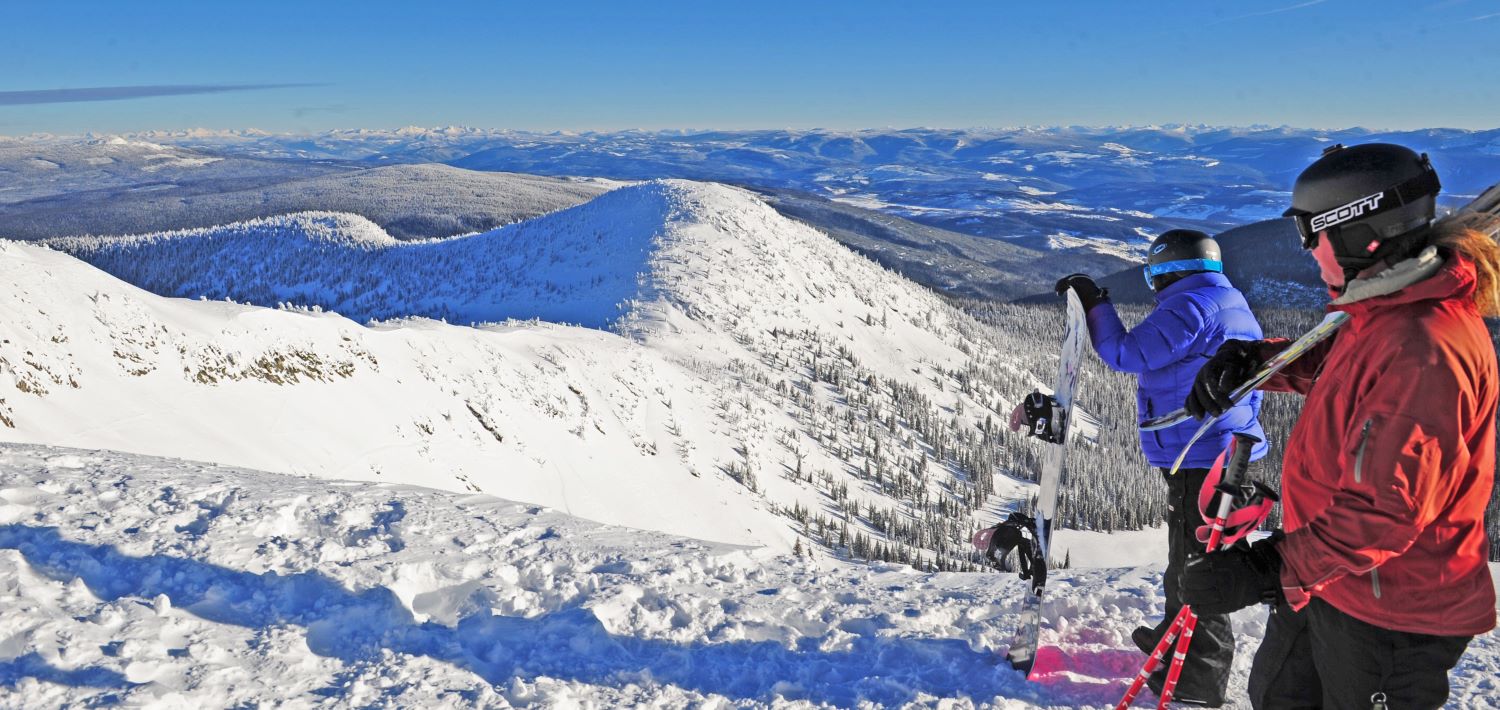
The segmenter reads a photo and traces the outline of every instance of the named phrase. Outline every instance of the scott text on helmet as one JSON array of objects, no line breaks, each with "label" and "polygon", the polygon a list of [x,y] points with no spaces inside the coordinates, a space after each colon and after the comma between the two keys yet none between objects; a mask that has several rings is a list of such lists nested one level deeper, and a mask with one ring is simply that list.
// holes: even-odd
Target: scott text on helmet
[{"label": "scott text on helmet", "polygon": [[1324,230],[1347,221],[1361,217],[1367,212],[1377,210],[1382,199],[1387,194],[1383,191],[1375,194],[1368,195],[1324,213],[1311,217],[1311,229],[1316,232]]}]

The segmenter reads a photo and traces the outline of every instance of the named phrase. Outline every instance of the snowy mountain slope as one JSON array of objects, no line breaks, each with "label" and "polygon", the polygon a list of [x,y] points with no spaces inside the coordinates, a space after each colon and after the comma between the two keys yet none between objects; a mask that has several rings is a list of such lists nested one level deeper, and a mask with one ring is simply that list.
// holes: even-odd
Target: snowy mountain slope
[{"label": "snowy mountain slope", "polygon": [[980,237],[926,225],[895,215],[795,191],[759,189],[771,205],[781,213],[819,229],[851,249],[866,256],[916,282],[950,296],[1009,301],[1047,290],[1058,278],[1075,272],[1110,273],[1127,265],[1118,257],[1084,249],[1076,252],[1044,252],[1024,247],[1013,240]]},{"label": "snowy mountain slope", "polygon": [[620,305],[638,291],[637,276],[647,268],[654,239],[672,208],[667,186],[627,188],[565,211],[490,232],[448,240],[400,243],[367,220],[348,214],[305,213],[210,228],[134,236],[65,238],[47,242],[131,283],[163,295],[232,300],[270,306],[283,302],[335,311],[359,321],[421,316],[466,324],[528,317],[600,327],[617,319]]},{"label": "snowy mountain slope", "polygon": [[0,242],[0,273],[14,291],[0,308],[0,382],[15,383],[0,396],[0,436],[7,440],[118,449],[332,478],[413,483],[454,490],[495,491],[597,520],[789,550],[793,535],[762,501],[715,469],[735,444],[711,430],[713,387],[658,354],[606,333],[536,324],[479,330],[418,321],[369,329],[332,314],[276,311],[222,303],[171,300],[141,292],[63,254],[17,243]]},{"label": "snowy mountain slope", "polygon": [[[501,346],[470,329],[408,323],[368,332],[332,316],[245,311],[234,320],[265,319],[255,335],[217,324],[215,312],[241,313],[224,304],[151,301],[203,329],[188,332],[242,364],[273,344],[341,365],[348,387],[283,379],[272,389],[217,388],[192,381],[171,383],[201,411],[162,418],[185,407],[151,405],[136,420],[111,416],[91,430],[71,426],[62,415],[25,429],[28,442],[121,448],[347,479],[349,466],[379,470],[433,468],[433,486],[466,488],[561,507],[597,520],[684,532],[711,539],[816,546],[847,556],[916,562],[923,567],[971,566],[970,532],[1028,498],[1032,473],[1036,446],[1003,429],[1011,399],[1036,387],[1037,380],[971,319],[925,290],[853,254],[813,229],[786,219],[749,193],[727,187],[668,181],[621,188],[580,207],[482,235],[416,244],[397,244],[357,217],[318,215],[163,235],[56,242],[105,268],[166,294],[333,308],[360,319],[440,314],[458,321],[537,317],[610,325],[645,348],[607,334],[549,327],[509,326]],[[144,387],[132,373],[182,372],[172,345],[151,341],[145,352],[118,332],[94,329],[86,336],[99,350],[89,367],[122,392]],[[753,517],[774,511],[778,523],[716,521],[699,531],[665,492],[701,479],[734,483]],[[621,480],[605,465],[602,450],[628,451],[630,465],[661,468],[634,496],[656,495],[671,527],[617,517],[604,502]],[[102,287],[67,284],[70,278],[26,282],[39,291],[33,303],[77,301],[76,313],[35,314],[22,342],[49,353],[50,321],[94,323],[98,305],[76,296]],[[350,424],[298,420],[294,446],[265,450],[254,436],[235,448],[235,432],[267,430],[287,402],[360,415]],[[526,387],[555,393],[555,398],[511,404],[518,360],[547,363]],[[212,432],[194,446],[156,435],[151,449],[130,448],[138,428]],[[1118,476],[1113,483],[1087,482],[1091,495],[1151,496],[1140,484]],[[554,450],[564,450],[578,485],[548,487]],[[690,515],[710,518],[725,499],[716,487]],[[394,431],[434,442],[430,447],[380,443]],[[577,501],[594,477],[609,480],[590,501]],[[496,455],[522,473],[502,476],[491,463]],[[84,393],[68,406],[88,410],[99,395]],[[593,424],[597,409],[629,425]],[[121,422],[136,422],[137,430],[96,436]],[[304,344],[292,338],[310,323],[319,331]],[[150,364],[121,368],[117,352]],[[409,395],[413,381],[441,392]],[[506,435],[493,443],[478,419]],[[376,366],[344,351],[368,349]],[[574,440],[588,437],[594,447],[578,453]],[[414,413],[395,402],[428,402]],[[463,416],[476,400],[483,415]],[[12,406],[38,406],[22,396]]]},{"label": "snowy mountain slope", "polygon": [[[327,482],[117,453],[6,445],[0,457],[0,707],[54,707],[109,704],[185,707],[283,706],[760,707],[1105,707],[1117,700],[1140,658],[1127,637],[1133,626],[1161,613],[1158,567],[1055,573],[1039,679],[1029,684],[1000,660],[1019,611],[1019,580],[1008,574],[917,573],[896,565],[850,566],[601,525],[525,504],[396,485]],[[1500,637],[1478,637],[1453,675],[1452,707],[1486,707],[1500,666]],[[1240,646],[1229,692],[1239,698],[1265,611],[1249,609],[1234,616]]]},{"label": "snowy mountain slope", "polygon": [[[966,358],[955,346],[969,335],[948,333],[946,321],[959,316],[935,296],[847,250],[815,230],[785,219],[750,193],[723,186],[676,181],[659,181],[617,189],[578,207],[483,234],[417,243],[398,243],[368,221],[347,214],[309,213],[213,228],[123,237],[64,238],[46,242],[119,278],[157,294],[274,306],[284,303],[333,311],[360,322],[420,316],[470,324],[530,318],[620,330],[664,346],[681,341],[698,350],[697,335],[752,338],[780,330],[836,331],[864,357],[879,354],[882,375],[907,371],[913,354],[949,368]],[[899,355],[893,341],[923,339],[919,352]]]},{"label": "snowy mountain slope", "polygon": [[[337,486],[239,470],[94,452],[9,447],[0,457],[0,552],[5,647],[0,669],[41,707],[93,699],[116,702],[227,706],[256,702],[423,705],[714,705],[827,704],[847,706],[861,699],[890,705],[959,695],[1028,707],[1009,695],[1057,705],[1105,701],[1108,680],[1071,680],[1058,689],[1029,685],[996,666],[1016,582],[991,575],[922,576],[903,569],[824,569],[794,558],[597,525],[536,507],[398,486]],[[1091,643],[1122,641],[1117,628]]]}]

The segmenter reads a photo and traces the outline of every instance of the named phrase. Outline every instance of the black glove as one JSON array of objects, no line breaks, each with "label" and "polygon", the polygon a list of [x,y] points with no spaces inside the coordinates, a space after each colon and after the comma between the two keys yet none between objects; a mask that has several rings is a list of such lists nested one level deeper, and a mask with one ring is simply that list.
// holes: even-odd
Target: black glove
[{"label": "black glove", "polygon": [[1090,310],[1096,305],[1109,301],[1108,290],[1099,288],[1093,279],[1086,274],[1076,273],[1064,277],[1055,284],[1055,291],[1060,296],[1065,296],[1067,290],[1071,288],[1077,293],[1085,312]]},{"label": "black glove", "polygon": [[1241,544],[1224,551],[1194,556],[1187,559],[1179,578],[1179,595],[1183,604],[1191,605],[1196,613],[1210,615],[1227,614],[1258,603],[1280,603],[1282,592],[1280,578],[1282,563],[1277,547],[1282,537],[1279,533],[1250,545]]},{"label": "black glove", "polygon": [[1232,339],[1224,342],[1213,356],[1202,367],[1198,372],[1192,388],[1183,405],[1185,410],[1195,418],[1202,419],[1209,415],[1218,416],[1235,405],[1229,396],[1234,389],[1249,380],[1262,364],[1258,354],[1258,342]]}]

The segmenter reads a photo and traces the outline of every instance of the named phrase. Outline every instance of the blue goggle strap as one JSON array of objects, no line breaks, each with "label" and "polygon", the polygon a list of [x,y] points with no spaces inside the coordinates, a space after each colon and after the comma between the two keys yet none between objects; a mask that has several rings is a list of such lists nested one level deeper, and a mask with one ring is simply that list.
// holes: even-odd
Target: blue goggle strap
[{"label": "blue goggle strap", "polygon": [[1167,262],[1146,266],[1143,271],[1145,280],[1148,286],[1152,286],[1152,279],[1156,276],[1168,273],[1184,271],[1206,271],[1223,273],[1222,261],[1209,259],[1189,259]]}]

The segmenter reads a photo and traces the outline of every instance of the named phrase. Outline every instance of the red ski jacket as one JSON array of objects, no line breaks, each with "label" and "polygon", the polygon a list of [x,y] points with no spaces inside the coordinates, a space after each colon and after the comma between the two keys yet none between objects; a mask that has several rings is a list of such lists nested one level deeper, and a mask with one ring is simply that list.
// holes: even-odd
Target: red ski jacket
[{"label": "red ski jacket", "polygon": [[[1305,405],[1286,446],[1282,485],[1285,537],[1279,548],[1283,561],[1282,583],[1289,602],[1297,609],[1316,596],[1351,616],[1385,629],[1435,635],[1459,636],[1483,634],[1496,626],[1495,589],[1489,570],[1484,515],[1493,485],[1496,462],[1497,362],[1491,338],[1472,301],[1476,281],[1474,265],[1463,256],[1451,255],[1436,273],[1396,292],[1330,308],[1348,312],[1352,318],[1334,337],[1296,361],[1261,389],[1305,394]],[[1284,341],[1266,341],[1266,356],[1286,346]]]}]

